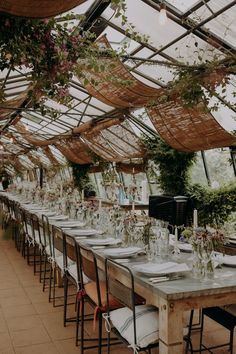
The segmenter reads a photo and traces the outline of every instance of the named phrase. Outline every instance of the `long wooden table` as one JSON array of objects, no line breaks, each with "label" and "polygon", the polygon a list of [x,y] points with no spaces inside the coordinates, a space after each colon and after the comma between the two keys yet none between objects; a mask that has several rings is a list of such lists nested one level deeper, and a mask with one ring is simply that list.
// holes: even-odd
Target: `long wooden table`
[{"label": "long wooden table", "polygon": [[[147,277],[134,273],[135,277],[135,291],[147,300],[146,302],[159,308],[159,314],[160,318],[159,325],[160,329],[159,338],[159,354],[178,354],[183,353],[183,315],[184,311],[206,307],[215,306],[220,306],[228,304],[236,303],[236,268],[221,267],[223,269],[216,269],[214,280],[204,281],[196,280],[191,277],[191,274],[181,279],[168,281],[154,285],[149,281]],[[119,270],[116,275],[117,279],[125,285],[128,285],[127,279],[124,272]],[[105,258],[102,251],[94,250],[100,261],[98,264],[102,269]],[[125,265],[132,268],[133,264],[137,264],[138,259],[133,259],[129,263],[125,262]],[[181,257],[183,262],[190,257],[190,254],[183,254]],[[142,262],[142,257],[139,262]]]},{"label": "long wooden table", "polygon": [[[231,268],[223,266],[222,269],[216,269],[215,274],[215,278],[206,282],[193,279],[190,274],[184,278],[160,283],[154,285],[149,282],[147,277],[135,273],[135,291],[146,299],[147,303],[155,306],[159,308],[159,314],[160,318],[159,325],[160,330],[159,335],[159,354],[179,354],[183,353],[183,312],[188,310],[214,306],[219,306],[236,303],[236,268]],[[94,250],[99,260],[99,267],[104,268],[104,256],[102,250]],[[117,279],[125,285],[127,285],[127,278],[121,269],[117,273]],[[131,267],[138,259],[134,259],[124,265]],[[190,254],[184,254],[181,256],[183,261],[190,257]]]}]

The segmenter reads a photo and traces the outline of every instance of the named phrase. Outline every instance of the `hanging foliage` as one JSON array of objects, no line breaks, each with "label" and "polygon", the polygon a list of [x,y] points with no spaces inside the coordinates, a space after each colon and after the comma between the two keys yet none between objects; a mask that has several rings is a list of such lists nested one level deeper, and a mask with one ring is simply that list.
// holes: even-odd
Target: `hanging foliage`
[{"label": "hanging foliage", "polygon": [[86,190],[84,191],[94,190],[94,188],[90,180],[89,175],[89,171],[92,165],[93,164],[77,164],[73,162],[70,162],[70,165],[72,169],[72,173],[75,186],[76,187],[77,187],[79,191]]},{"label": "hanging foliage", "polygon": [[143,141],[147,148],[147,157],[159,166],[160,174],[158,177],[158,181],[163,192],[168,195],[186,195],[190,182],[189,169],[194,163],[196,159],[196,153],[183,152],[176,150],[172,148],[163,141],[160,137],[152,138],[145,137]]}]

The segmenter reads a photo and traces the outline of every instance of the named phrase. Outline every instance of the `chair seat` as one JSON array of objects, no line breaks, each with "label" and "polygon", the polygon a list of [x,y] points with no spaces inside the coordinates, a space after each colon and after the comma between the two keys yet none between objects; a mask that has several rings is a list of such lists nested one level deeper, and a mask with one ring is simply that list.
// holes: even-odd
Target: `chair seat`
[{"label": "chair seat", "polygon": [[[216,307],[204,308],[203,310],[203,314],[207,316],[221,325],[229,330],[233,330],[236,325],[236,318],[235,314],[232,313],[233,309],[235,310],[235,305],[231,305],[225,309],[221,307]],[[232,306],[231,309],[231,312],[230,310],[230,306]]]},{"label": "chair seat", "polygon": [[[50,247],[48,244],[45,249],[46,254],[49,256],[51,256],[51,252]],[[58,251],[60,250],[54,249],[55,257],[57,257],[62,256],[62,252]]]},{"label": "chair seat", "polygon": [[[137,344],[138,348],[144,348],[159,341],[159,313],[158,308],[150,305],[136,305],[135,308],[136,328]],[[134,335],[133,314],[132,310],[127,307],[122,307],[124,308],[117,309],[110,312],[110,320],[112,325],[129,344],[132,345],[134,344]],[[187,334],[188,330],[185,326],[183,329],[183,335]],[[184,319],[184,323],[189,321]]]},{"label": "chair seat", "polygon": [[[86,293],[93,302],[98,306],[99,304],[98,305],[97,287],[96,282],[92,281],[90,282],[84,286]],[[105,312],[107,307],[106,294],[106,286],[105,282],[101,281],[100,282],[100,290],[101,304],[104,310]],[[122,304],[111,295],[109,295],[109,307],[115,309],[113,308],[118,308],[122,307]]]},{"label": "chair seat", "polygon": [[[70,275],[75,281],[78,285],[77,267],[76,263],[69,265],[67,269],[67,270]],[[88,284],[91,280],[84,274],[83,275],[83,282],[84,284]]]},{"label": "chair seat", "polygon": [[[151,344],[156,343],[159,339],[159,315],[157,307],[146,305],[139,305],[135,307],[136,317],[136,326],[137,346],[140,348],[144,348]],[[123,307],[123,308],[111,311],[110,314],[110,320],[112,324],[115,328],[120,334],[130,345],[134,344],[133,314],[132,310],[127,307]]]},{"label": "chair seat", "polygon": [[[58,267],[62,270],[64,270],[64,268],[63,255],[59,255],[61,256],[55,257],[55,261]],[[69,258],[67,260],[68,267],[72,265],[73,264],[75,263]]]},{"label": "chair seat", "polygon": [[224,307],[225,310],[236,317],[236,304],[230,304],[232,305],[228,305]]},{"label": "chair seat", "polygon": [[34,232],[34,236],[33,237],[33,232],[31,227],[28,226],[28,230],[27,234],[29,238],[33,241],[35,241],[38,245],[42,242],[40,242],[39,233],[36,229]]}]

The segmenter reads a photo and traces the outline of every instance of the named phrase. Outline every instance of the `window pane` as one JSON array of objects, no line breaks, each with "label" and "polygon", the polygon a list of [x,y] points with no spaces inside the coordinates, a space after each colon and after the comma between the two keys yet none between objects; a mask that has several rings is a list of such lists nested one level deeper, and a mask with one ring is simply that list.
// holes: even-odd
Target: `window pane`
[{"label": "window pane", "polygon": [[207,164],[212,185],[213,186],[215,187],[227,184],[231,180],[235,179],[233,168],[231,162],[230,163],[231,158],[230,153],[228,148],[223,148],[225,149],[215,149],[207,151],[205,153]]},{"label": "window pane", "polygon": [[198,184],[207,186],[207,180],[204,168],[202,157],[200,152],[197,153],[197,158],[196,162],[193,166],[191,170],[191,175],[192,183],[196,183]]}]

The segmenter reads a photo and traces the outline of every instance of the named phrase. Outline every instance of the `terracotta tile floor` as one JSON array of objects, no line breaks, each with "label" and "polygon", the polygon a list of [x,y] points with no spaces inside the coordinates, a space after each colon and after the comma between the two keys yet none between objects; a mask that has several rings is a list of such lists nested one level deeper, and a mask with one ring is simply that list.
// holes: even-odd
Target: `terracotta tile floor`
[{"label": "terracotta tile floor", "polygon": [[[75,335],[75,323],[68,324],[66,328],[63,327],[62,318],[63,307],[54,307],[48,303],[48,292],[42,293],[42,286],[39,282],[38,275],[34,276],[32,267],[27,265],[26,262],[16,250],[13,242],[0,230],[0,354],[62,354],[79,354],[79,347],[75,347],[74,341]],[[214,344],[227,340],[228,336],[228,332],[222,329],[215,323],[208,321],[207,323],[204,342]],[[133,354],[123,346],[113,346],[110,352],[116,354]],[[195,331],[193,335],[193,342],[196,349],[199,339],[199,332]],[[87,336],[93,337],[97,334],[92,333],[91,323],[86,326]],[[212,352],[216,354],[226,354],[228,349],[219,349]],[[85,351],[89,354],[97,354],[96,350]],[[74,306],[70,306],[71,315],[74,313]],[[155,349],[152,354],[158,354],[158,349]],[[58,289],[61,294],[63,294],[63,289]],[[106,353],[105,347],[103,352]]]}]

